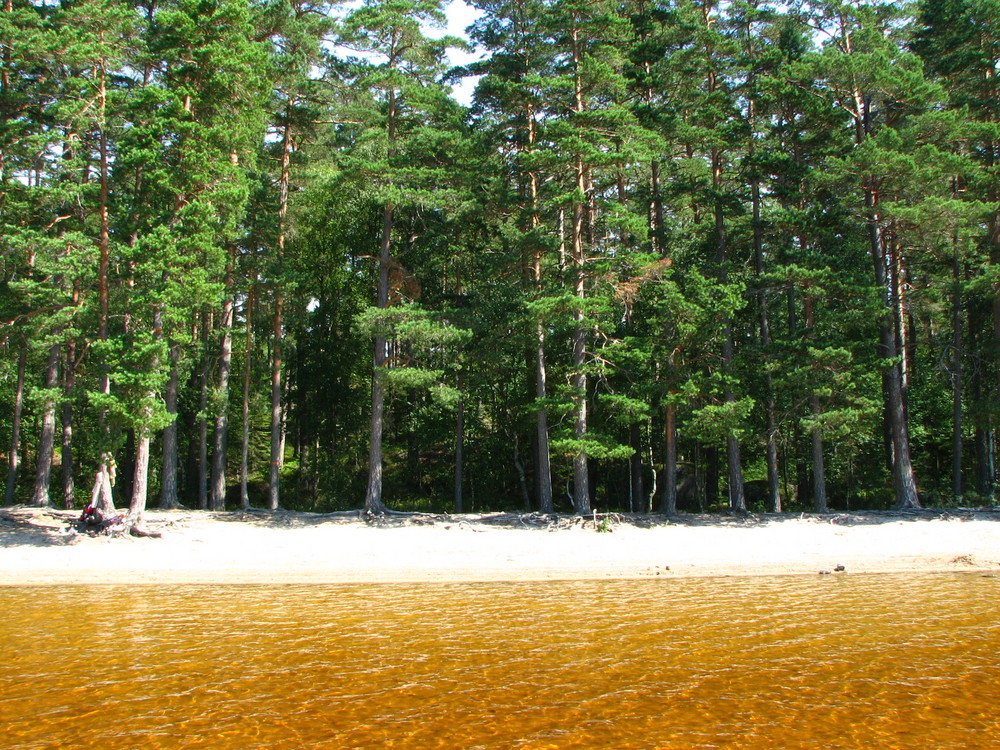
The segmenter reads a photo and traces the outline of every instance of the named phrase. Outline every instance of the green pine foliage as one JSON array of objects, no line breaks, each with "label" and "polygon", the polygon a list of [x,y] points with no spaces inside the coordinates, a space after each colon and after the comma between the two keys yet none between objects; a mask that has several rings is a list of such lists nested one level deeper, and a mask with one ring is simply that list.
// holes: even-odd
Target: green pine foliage
[{"label": "green pine foliage", "polygon": [[[113,454],[119,471],[115,502],[127,504],[147,460],[150,495],[173,485],[180,504],[203,505],[210,463],[223,470],[229,508],[237,505],[243,454],[251,505],[281,500],[283,507],[321,511],[361,507],[379,489],[369,508],[558,510],[846,509],[993,503],[1000,394],[1000,182],[999,6],[989,0],[923,0],[917,3],[672,0],[474,0],[481,14],[469,35],[482,57],[463,71],[450,69],[446,52],[469,43],[441,35],[446,9],[438,0],[371,0],[341,5],[253,0],[58,0],[10,0],[0,8],[0,441],[14,501],[85,504],[98,466]],[[449,85],[462,75],[479,76],[469,108],[452,99]]]}]

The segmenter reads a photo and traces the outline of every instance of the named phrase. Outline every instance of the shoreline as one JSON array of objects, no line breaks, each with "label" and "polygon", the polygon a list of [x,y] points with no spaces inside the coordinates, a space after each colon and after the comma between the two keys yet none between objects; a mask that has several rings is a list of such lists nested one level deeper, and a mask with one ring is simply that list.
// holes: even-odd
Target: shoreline
[{"label": "shoreline", "polygon": [[162,538],[115,538],[79,533],[72,527],[80,512],[18,506],[0,510],[0,586],[89,585],[482,583],[532,581],[581,581],[796,575],[959,572],[1000,573],[1000,512],[992,510],[954,510],[729,516],[684,515],[674,518],[609,514],[593,518],[507,514],[461,515],[401,514],[365,519],[357,513],[324,514],[272,512],[146,511],[146,527]]}]

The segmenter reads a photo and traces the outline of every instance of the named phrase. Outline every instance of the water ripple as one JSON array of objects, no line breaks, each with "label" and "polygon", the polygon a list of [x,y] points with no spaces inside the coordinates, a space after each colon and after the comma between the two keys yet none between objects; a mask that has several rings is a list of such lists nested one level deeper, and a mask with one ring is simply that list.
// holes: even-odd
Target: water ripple
[{"label": "water ripple", "polygon": [[1000,737],[995,707],[1000,696],[1000,625],[995,614],[1000,581],[968,575],[611,582],[377,586],[0,588],[7,637],[0,649],[0,748],[301,748],[616,748],[951,748],[984,747],[984,739]]}]

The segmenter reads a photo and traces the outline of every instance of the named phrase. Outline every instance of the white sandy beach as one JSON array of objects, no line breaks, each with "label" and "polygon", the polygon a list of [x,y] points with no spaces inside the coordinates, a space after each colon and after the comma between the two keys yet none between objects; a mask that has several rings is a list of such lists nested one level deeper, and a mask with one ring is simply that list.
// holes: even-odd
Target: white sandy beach
[{"label": "white sandy beach", "polygon": [[393,517],[368,523],[355,517],[282,512],[212,513],[189,511],[148,511],[147,528],[162,533],[162,538],[111,538],[77,533],[72,527],[76,512],[19,507],[0,511],[0,585],[107,583],[348,583],[494,581],[810,574],[830,571],[832,575],[896,572],[1000,571],[1000,513],[989,511],[731,517],[693,516],[670,522],[655,516],[610,519],[611,532],[598,532],[592,519],[503,516],[423,516]]}]

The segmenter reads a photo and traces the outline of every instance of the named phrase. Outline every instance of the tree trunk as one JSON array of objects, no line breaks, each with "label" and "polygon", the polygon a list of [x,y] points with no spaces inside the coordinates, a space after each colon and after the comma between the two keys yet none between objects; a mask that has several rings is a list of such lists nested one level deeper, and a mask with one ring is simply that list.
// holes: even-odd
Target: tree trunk
[{"label": "tree trunk", "polygon": [[279,285],[275,290],[275,299],[273,313],[272,344],[270,444],[268,509],[278,510],[280,498],[280,471],[283,463],[282,446],[282,380],[283,296],[283,292]]},{"label": "tree trunk", "polygon": [[[585,295],[585,282],[582,237],[584,209],[583,204],[577,204],[574,209],[573,239],[576,280],[574,286],[574,293],[578,301],[574,313],[572,376],[573,396],[575,403],[574,438],[581,442],[586,439],[588,427],[587,392],[587,377],[584,369],[586,361],[586,332],[584,320],[583,302]],[[581,515],[590,513],[589,481],[587,452],[581,444],[573,461],[574,506],[576,513]]]},{"label": "tree trunk", "polygon": [[59,345],[55,345],[50,348],[46,369],[45,384],[46,391],[42,415],[42,423],[38,450],[35,482],[31,505],[45,507],[50,505],[49,490],[53,457],[56,422],[56,400],[52,391],[57,387],[60,349]]},{"label": "tree trunk", "polygon": [[246,343],[244,355],[243,391],[242,404],[242,430],[240,474],[240,496],[241,508],[245,510],[251,508],[248,489],[250,427],[250,395],[252,368],[252,323],[255,289],[251,286],[247,301],[246,316]]},{"label": "tree trunk", "polygon": [[75,342],[71,341],[67,346],[66,363],[64,373],[64,402],[62,410],[62,445],[63,509],[71,509],[75,507],[74,457],[73,448],[73,428],[74,416],[73,399],[75,384]]},{"label": "tree trunk", "polygon": [[[722,188],[722,157],[718,149],[713,149],[711,157],[713,187],[717,195],[714,208],[714,213],[717,273],[719,284],[728,284],[728,249],[723,206],[721,194]],[[729,509],[734,512],[741,512],[746,510],[743,482],[741,448],[738,438],[731,433],[726,439]],[[723,332],[722,359],[723,370],[728,377],[731,371],[734,354],[734,341],[731,321],[727,319]],[[724,396],[726,403],[735,403],[736,395],[727,376]]]},{"label": "tree trunk", "polygon": [[20,435],[23,407],[23,398],[27,352],[27,344],[23,343],[20,347],[18,359],[14,406],[12,421],[11,446],[8,461],[8,469],[5,490],[5,496],[4,505],[9,506],[14,504],[15,494],[20,458]]},{"label": "tree trunk", "polygon": [[977,476],[977,492],[983,500],[991,500],[993,491],[993,462],[992,431],[981,426],[976,428],[975,437]]},{"label": "tree trunk", "polygon": [[[99,233],[98,246],[99,254],[98,277],[99,318],[99,341],[107,342],[109,335],[109,279],[110,257],[109,186],[109,148],[105,124],[106,102],[106,75],[102,65],[100,72],[99,107],[101,123],[99,141],[100,158],[99,179]],[[90,503],[102,516],[109,517],[115,512],[112,490],[114,482],[111,478],[115,472],[114,461],[110,448],[106,411],[103,407],[98,414],[98,428],[102,450],[97,473],[100,481],[95,484],[95,492]],[[111,393],[110,376],[106,362],[100,363],[100,392],[107,397]]]},{"label": "tree trunk", "polygon": [[[387,509],[382,499],[383,481],[383,461],[382,448],[385,390],[384,373],[387,357],[387,341],[383,335],[376,334],[373,351],[372,405],[370,432],[369,474],[364,506],[365,510],[370,513],[384,513]],[[379,309],[387,309],[389,300],[389,281],[390,251],[394,211],[393,206],[388,203],[384,205],[382,233],[380,247],[377,305]]]},{"label": "tree trunk", "polygon": [[197,499],[197,506],[199,510],[206,510],[208,506],[208,479],[209,475],[208,458],[208,422],[210,362],[208,351],[212,326],[211,315],[208,310],[203,310],[201,314],[201,339],[202,343],[201,360],[201,369],[199,377],[199,411],[197,421],[198,434]]},{"label": "tree trunk", "polygon": [[667,256],[664,234],[665,221],[664,204],[662,196],[659,159],[654,159],[651,163],[651,172],[652,214],[652,251],[663,257]]},{"label": "tree trunk", "polygon": [[[826,488],[823,438],[821,429],[815,426],[810,433],[811,438],[813,473],[813,506],[816,513],[824,513],[828,511]],[[815,417],[819,412],[819,406],[813,398],[813,413]]]},{"label": "tree trunk", "polygon": [[[770,337],[770,325],[766,291],[761,286],[764,269],[764,257],[763,228],[761,220],[761,198],[759,181],[755,173],[751,181],[752,215],[754,254],[754,268],[758,289],[757,293],[761,344],[765,351],[765,357],[769,357]],[[777,441],[777,413],[772,375],[769,368],[765,367],[766,429],[766,456],[769,505],[772,512],[779,513],[782,509],[782,501],[780,493]]]},{"label": "tree trunk", "polygon": [[663,513],[669,516],[677,515],[677,441],[675,408],[674,404],[670,403],[665,408],[665,469],[663,502],[661,507]]},{"label": "tree trunk", "polygon": [[710,508],[719,501],[719,449],[713,445],[704,449],[706,463],[704,481],[704,503],[706,507]]},{"label": "tree trunk", "polygon": [[[545,515],[554,511],[547,416],[548,412],[543,405],[536,412],[536,432],[538,503],[539,511]],[[536,325],[535,372],[536,377],[535,394],[539,404],[542,404],[547,396],[547,372],[545,350],[545,331],[543,323],[539,321]],[[535,278],[539,279],[540,273]]]},{"label": "tree trunk", "polygon": [[[577,156],[574,167],[577,196],[574,202],[572,231],[573,291],[576,301],[574,309],[574,326],[572,338],[572,387],[575,404],[574,437],[579,444],[573,463],[573,502],[576,513],[582,515],[591,513],[588,458],[583,442],[587,438],[588,426],[587,377],[585,373],[587,333],[585,325],[584,302],[586,296],[584,234],[588,225],[588,171],[581,156]],[[574,17],[574,24],[571,31],[575,94],[574,111],[582,115],[585,111],[583,96],[582,59],[580,48],[579,28]]]},{"label": "tree trunk", "polygon": [[170,364],[170,373],[165,392],[165,405],[167,413],[172,417],[171,422],[163,430],[162,447],[163,461],[160,500],[159,505],[161,509],[173,509],[178,507],[178,427],[177,422],[178,406],[180,346],[172,341],[169,352]]},{"label": "tree trunk", "polygon": [[[554,512],[551,471],[551,459],[547,421],[548,411],[544,404],[547,397],[547,372],[545,343],[546,339],[544,323],[539,319],[535,324],[535,396],[539,406],[536,412],[536,478],[538,494],[538,508],[541,513],[548,514]],[[532,240],[534,244],[532,263],[532,276],[535,286],[535,296],[541,294],[542,278],[542,259],[543,249],[536,235],[541,225],[538,208],[538,172],[530,171],[529,178]],[[537,138],[537,129],[533,107],[529,105],[527,109],[528,137],[529,150],[534,151]]]},{"label": "tree trunk", "polygon": [[864,189],[870,248],[873,259],[876,284],[883,296],[884,310],[879,325],[879,356],[892,362],[883,369],[883,383],[886,396],[886,426],[892,450],[892,470],[896,509],[921,508],[911,461],[908,428],[905,405],[905,393],[900,365],[895,361],[897,357],[897,339],[894,321],[896,314],[891,305],[895,296],[888,285],[889,281],[886,255],[883,246],[877,210],[877,195],[867,184]]},{"label": "tree trunk", "polygon": [[641,426],[637,423],[630,425],[630,442],[634,452],[629,460],[630,476],[630,511],[642,513],[647,512],[644,483],[642,453],[642,441]]},{"label": "tree trunk", "polygon": [[222,334],[219,363],[219,374],[215,422],[211,478],[210,506],[213,511],[225,511],[229,394],[229,386],[232,358],[232,333],[234,310],[234,300],[231,295],[232,277],[231,263],[226,284],[227,295],[223,305]]},{"label": "tree trunk", "polygon": [[[136,429],[136,444],[135,459],[129,508],[126,521],[127,528],[131,531],[142,526],[144,512],[146,508],[149,482],[149,470],[152,434],[149,424],[152,416],[151,410],[147,408],[141,416],[140,422]],[[155,307],[153,314],[153,334],[156,340],[162,339],[163,323],[163,307]],[[161,365],[159,359],[155,357],[151,363],[151,370],[156,371]],[[151,401],[157,394],[152,391],[148,393]]]},{"label": "tree trunk", "polygon": [[454,496],[454,509],[456,513],[464,513],[464,499],[463,495],[464,477],[464,442],[465,438],[464,413],[464,393],[460,376],[459,389],[461,393],[456,410],[455,453]]},{"label": "tree trunk", "polygon": [[147,500],[150,455],[151,433],[147,428],[141,427],[138,432],[136,448],[135,467],[133,475],[133,483],[128,515],[130,525],[134,527],[141,524]]},{"label": "tree trunk", "polygon": [[[280,499],[280,473],[283,462],[282,429],[283,425],[282,400],[283,309],[284,301],[283,279],[279,278],[275,284],[274,294],[271,393],[271,433],[268,506],[272,510],[278,510]],[[284,257],[287,231],[287,216],[289,197],[292,144],[291,119],[287,117],[283,130],[279,185],[278,230],[278,254],[279,275],[283,271],[282,266]]]},{"label": "tree trunk", "polygon": [[952,319],[953,317],[952,346],[953,351],[952,384],[953,416],[952,445],[952,497],[956,503],[961,501],[963,492],[962,481],[963,451],[963,412],[962,407],[963,385],[963,312],[961,289],[961,269],[957,248],[953,261],[953,279],[954,285]]},{"label": "tree trunk", "polygon": [[109,451],[102,454],[96,474],[95,481],[89,506],[102,518],[109,518],[114,514],[113,489],[116,477],[116,464],[113,456]]}]

